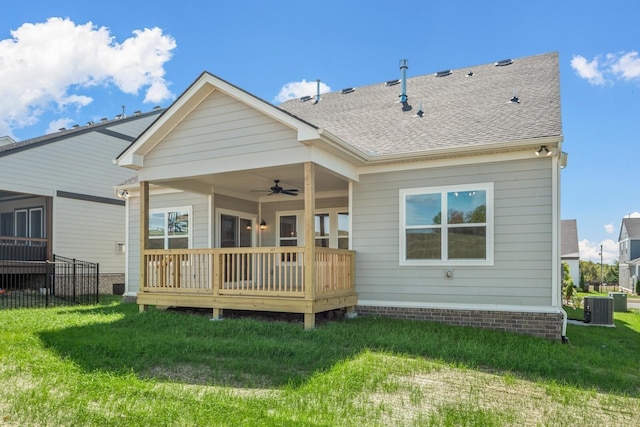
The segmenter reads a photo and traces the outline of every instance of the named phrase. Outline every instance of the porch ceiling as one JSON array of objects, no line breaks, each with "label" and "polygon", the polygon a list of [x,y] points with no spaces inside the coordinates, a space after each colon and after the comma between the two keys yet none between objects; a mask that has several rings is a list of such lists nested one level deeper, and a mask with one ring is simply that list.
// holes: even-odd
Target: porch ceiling
[{"label": "porch ceiling", "polygon": [[[286,189],[297,189],[302,196],[304,188],[304,164],[291,165],[205,175],[161,182],[154,182],[155,184],[187,191],[191,191],[210,195],[212,187],[215,193],[228,195],[245,199],[257,201],[266,200],[272,200],[276,198],[289,198],[293,196],[281,195],[268,196],[270,189],[274,184],[274,180],[280,180],[279,185]],[[328,196],[342,194],[346,195],[348,188],[348,180],[323,167],[316,165],[315,179],[316,195],[320,196],[324,195]]]}]

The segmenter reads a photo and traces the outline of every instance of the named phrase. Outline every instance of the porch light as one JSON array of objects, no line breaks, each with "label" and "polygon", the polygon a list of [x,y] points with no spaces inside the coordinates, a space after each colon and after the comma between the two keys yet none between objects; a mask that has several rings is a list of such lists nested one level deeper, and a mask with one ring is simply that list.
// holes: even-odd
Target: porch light
[{"label": "porch light", "polygon": [[260,223],[260,229],[261,231],[265,231],[267,228],[267,224],[265,220],[263,218]]},{"label": "porch light", "polygon": [[122,190],[117,193],[118,197],[124,200],[128,199],[129,197],[129,192],[126,190]]}]

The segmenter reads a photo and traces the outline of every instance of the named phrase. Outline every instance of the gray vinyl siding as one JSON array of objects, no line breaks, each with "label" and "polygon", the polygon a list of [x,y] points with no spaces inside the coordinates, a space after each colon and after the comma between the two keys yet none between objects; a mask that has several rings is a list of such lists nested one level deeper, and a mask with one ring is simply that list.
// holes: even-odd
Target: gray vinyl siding
[{"label": "gray vinyl siding", "polygon": [[630,245],[629,254],[629,260],[634,260],[638,258],[640,258],[640,240],[638,240],[632,239],[634,240],[629,240]]},{"label": "gray vinyl siding", "polygon": [[245,104],[216,90],[206,99],[145,156],[145,168],[168,166],[175,168],[186,167],[187,164],[195,162],[239,160],[247,153],[257,155],[261,153],[272,154],[276,152],[286,155],[282,150],[300,148],[295,131]]},{"label": "gray vinyl siding", "polygon": [[[57,190],[102,197],[116,198],[112,187],[136,175],[134,171],[114,165],[112,161],[119,153],[129,145],[130,141],[113,137],[96,132],[89,132],[54,142],[0,157],[0,190],[53,196]],[[153,115],[129,122],[128,126],[140,132],[148,126],[157,116]],[[132,131],[130,135],[134,136],[138,134]]]},{"label": "gray vinyl siding", "polygon": [[214,204],[216,209],[224,209],[236,211],[251,214],[257,216],[258,212],[258,203],[228,196],[224,195],[214,195]]},{"label": "gray vinyl siding", "polygon": [[57,219],[53,235],[53,253],[67,257],[100,264],[100,273],[123,273],[125,269],[125,255],[116,251],[117,243],[125,243],[125,209],[120,206],[58,197],[54,199],[54,214]]},{"label": "gray vinyl siding", "polygon": [[[353,188],[352,225],[352,244],[356,253],[356,287],[360,300],[379,302],[380,305],[407,304],[494,304],[518,306],[550,306],[552,301],[552,227],[551,160],[532,159],[519,161],[427,169],[375,174],[363,174]],[[477,267],[461,266],[399,266],[399,189],[494,182],[494,265]],[[452,279],[445,278],[445,271],[451,268],[455,271]]]},{"label": "gray vinyl siding", "polygon": [[[209,248],[209,199],[206,195],[184,192],[177,192],[165,194],[152,194],[149,201],[150,209],[155,209],[190,206],[192,210],[191,226],[191,248]],[[140,235],[140,197],[131,197],[128,202],[129,216],[129,233],[127,245],[128,268],[126,292],[135,292],[139,291]]]}]

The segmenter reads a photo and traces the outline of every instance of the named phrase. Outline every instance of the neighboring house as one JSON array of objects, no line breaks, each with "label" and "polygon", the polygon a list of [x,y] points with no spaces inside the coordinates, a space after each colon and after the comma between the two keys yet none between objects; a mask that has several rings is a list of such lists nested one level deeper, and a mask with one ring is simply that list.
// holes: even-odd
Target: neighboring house
[{"label": "neighboring house", "polygon": [[575,286],[579,286],[580,280],[580,269],[579,262],[580,258],[578,238],[577,222],[574,218],[570,220],[561,220],[561,260],[569,265],[569,273]]},{"label": "neighboring house", "polygon": [[113,158],[133,141],[157,118],[161,111],[157,110],[144,114],[137,112],[132,117],[125,117],[77,126],[51,134],[19,142],[6,137],[0,139],[0,260],[42,261],[52,259],[52,254],[99,263],[101,292],[111,292],[113,283],[124,283],[125,259],[125,201],[115,195],[113,185],[136,174],[113,164]]},{"label": "neighboring house", "polygon": [[635,285],[640,278],[640,218],[623,218],[619,235],[619,284],[622,289],[629,292],[637,292]]},{"label": "neighboring house", "polygon": [[277,107],[209,73],[203,73],[133,144],[117,157],[118,165],[138,171],[138,183],[120,186],[128,191],[127,296],[136,297],[142,311],[149,305],[209,307],[216,319],[227,309],[304,312],[305,327],[313,327],[316,313],[341,308],[361,314],[430,320],[510,331],[556,339],[564,336],[566,317],[561,305],[560,265],[560,173],[567,156],[561,152],[562,137],[558,56],[552,53],[403,79],[407,65],[402,62],[401,79],[288,101]]}]

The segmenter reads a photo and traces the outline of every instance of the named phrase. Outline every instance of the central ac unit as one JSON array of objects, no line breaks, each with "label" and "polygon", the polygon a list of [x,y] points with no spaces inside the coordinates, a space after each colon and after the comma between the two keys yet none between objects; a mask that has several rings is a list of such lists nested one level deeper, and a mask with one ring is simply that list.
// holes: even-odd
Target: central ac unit
[{"label": "central ac unit", "polygon": [[583,322],[588,323],[607,325],[613,325],[614,301],[613,297],[584,297],[584,315]]}]

